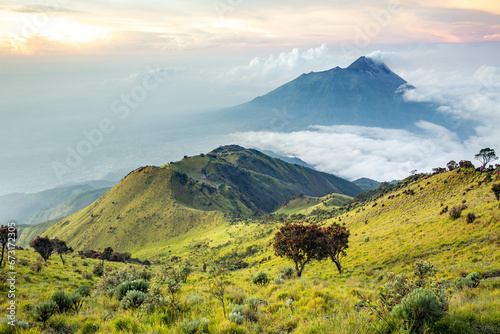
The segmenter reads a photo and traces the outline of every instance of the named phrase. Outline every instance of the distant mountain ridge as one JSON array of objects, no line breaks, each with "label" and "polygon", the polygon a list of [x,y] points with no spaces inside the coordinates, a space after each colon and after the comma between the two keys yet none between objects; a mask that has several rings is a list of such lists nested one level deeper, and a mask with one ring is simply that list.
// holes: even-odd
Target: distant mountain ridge
[{"label": "distant mountain ridge", "polygon": [[35,224],[43,222],[50,219],[54,219],[63,217],[79,210],[93,202],[117,182],[101,180],[92,180],[80,184],[64,186],[30,194],[20,193],[16,193],[0,196],[0,223],[5,224],[11,221],[15,221],[19,224]]},{"label": "distant mountain ridge", "polygon": [[367,178],[360,178],[353,181],[352,182],[360,187],[363,191],[367,191],[377,189],[380,185],[382,183],[375,180]]},{"label": "distant mountain ridge", "polygon": [[305,167],[315,170],[314,166],[310,165],[304,161],[299,158],[295,157],[289,157],[278,154],[272,151],[266,150],[256,149],[263,153],[273,158],[276,158],[284,161],[288,163],[294,164]]}]

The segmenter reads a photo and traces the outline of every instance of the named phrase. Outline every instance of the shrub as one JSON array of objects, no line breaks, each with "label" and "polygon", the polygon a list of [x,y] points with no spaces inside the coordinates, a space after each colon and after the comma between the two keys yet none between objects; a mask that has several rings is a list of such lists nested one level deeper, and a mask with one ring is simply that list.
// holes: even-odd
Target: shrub
[{"label": "shrub", "polygon": [[186,320],[183,321],[180,326],[182,333],[187,334],[208,333],[209,333],[209,331],[208,326],[210,321],[206,318],[201,318],[203,319],[199,320],[194,319],[190,321]]},{"label": "shrub", "polygon": [[469,223],[469,224],[474,222],[476,218],[475,214],[471,212],[469,213],[468,213],[466,218],[466,222]]},{"label": "shrub", "polygon": [[253,283],[259,286],[266,286],[270,283],[271,279],[268,277],[267,273],[261,272],[258,274],[252,279]]},{"label": "shrub", "polygon": [[134,333],[138,333],[139,331],[138,325],[133,321],[129,319],[118,319],[113,322],[113,328],[118,332]]},{"label": "shrub", "polygon": [[247,334],[248,332],[248,330],[246,328],[235,323],[231,323],[229,327],[225,327],[225,326],[220,329],[219,328],[218,334]]},{"label": "shrub", "polygon": [[149,282],[145,280],[141,279],[141,280],[130,281],[126,281],[122,283],[117,286],[114,292],[115,297],[119,300],[121,300],[127,295],[128,291],[134,290],[139,291],[145,293],[147,293],[149,288]]},{"label": "shrub", "polygon": [[88,280],[92,280],[93,276],[89,271],[84,271],[82,274],[82,278]]},{"label": "shrub", "polygon": [[500,183],[499,183],[492,185],[492,188],[491,188],[497,200],[500,200]]},{"label": "shrub", "polygon": [[29,268],[30,268],[30,270],[35,272],[39,272],[41,271],[43,266],[42,267],[42,263],[37,261],[37,262],[31,264]]},{"label": "shrub", "polygon": [[465,278],[470,282],[470,286],[473,288],[476,288],[480,283],[481,279],[481,275],[477,272],[472,272]]},{"label": "shrub", "polygon": [[284,268],[281,274],[282,278],[285,279],[289,279],[293,276],[294,272],[294,269],[291,267],[288,267]]},{"label": "shrub", "polygon": [[100,277],[102,277],[104,274],[104,266],[100,264],[98,264],[94,266],[92,273],[97,276]]},{"label": "shrub", "polygon": [[276,277],[274,280],[274,284],[279,285],[281,285],[285,283],[285,280],[280,277]]},{"label": "shrub", "polygon": [[438,299],[430,290],[423,288],[419,288],[414,290],[403,299],[399,305],[398,305],[392,310],[391,315],[404,321],[406,327],[412,332],[420,332],[424,324],[431,324],[442,318],[445,314]]},{"label": "shrub", "polygon": [[179,277],[182,282],[182,283],[186,283],[188,277],[193,271],[192,267],[188,264],[181,266],[179,274]]},{"label": "shrub", "polygon": [[88,285],[82,285],[75,291],[78,293],[83,297],[89,297],[91,294],[91,287]]},{"label": "shrub", "polygon": [[244,309],[243,306],[239,305],[234,305],[230,314],[229,312],[229,320],[237,324],[242,324],[245,320],[245,318],[242,313],[243,313]]},{"label": "shrub", "polygon": [[256,311],[258,310],[258,307],[260,303],[260,299],[255,297],[251,298],[248,298],[246,301],[246,303],[251,310]]},{"label": "shrub", "polygon": [[450,218],[454,220],[459,218],[460,217],[462,212],[466,207],[465,205],[458,205],[460,206],[455,206],[450,209],[449,214]]},{"label": "shrub", "polygon": [[34,307],[33,312],[35,319],[35,321],[41,321],[45,326],[45,324],[58,310],[58,306],[56,302],[52,300],[48,300],[48,301],[39,304]]},{"label": "shrub", "polygon": [[11,320],[7,317],[3,317],[2,321],[0,323],[0,333],[3,334],[10,334],[23,333],[23,329],[26,333],[30,328],[30,326],[29,322],[20,320]]},{"label": "shrub", "polygon": [[50,300],[54,301],[56,303],[57,307],[57,312],[61,314],[71,310],[73,303],[71,298],[65,291],[61,290],[59,290],[54,293],[50,298]]},{"label": "shrub", "polygon": [[146,300],[147,296],[144,292],[135,290],[131,290],[127,292],[127,294],[122,298],[120,306],[124,309],[133,308],[137,308],[142,305],[142,303]]},{"label": "shrub", "polygon": [[116,288],[119,284],[126,281],[130,281],[137,280],[141,278],[141,274],[137,272],[137,270],[133,267],[122,267],[122,268],[109,271],[106,272],[96,286],[96,290],[100,291],[102,293],[106,293],[108,290]]},{"label": "shrub", "polygon": [[22,265],[23,266],[27,266],[29,265],[29,261],[28,260],[23,258],[19,258],[18,260],[18,264]]},{"label": "shrub", "polygon": [[389,320],[393,310],[397,308],[410,294],[419,289],[425,289],[432,293],[438,303],[440,308],[443,313],[447,311],[449,307],[449,284],[447,280],[439,280],[435,279],[435,273],[437,272],[430,263],[425,261],[414,264],[415,266],[413,278],[406,275],[396,275],[393,273],[388,273],[384,275],[388,280],[383,286],[379,288],[378,296],[376,304],[372,304],[370,300],[361,294],[360,292],[354,291],[354,294],[361,298],[357,304],[357,307],[369,307],[380,319]]},{"label": "shrub", "polygon": [[465,277],[461,277],[457,278],[453,281],[453,285],[454,284],[456,289],[461,290],[462,290],[466,288],[475,288],[480,284],[481,276],[478,272],[473,272],[471,273]]},{"label": "shrub", "polygon": [[98,332],[99,330],[99,325],[91,322],[87,322],[81,327],[80,332],[82,334],[93,334]]},{"label": "shrub", "polygon": [[72,303],[71,310],[72,308],[77,314],[83,305],[84,299],[85,298],[81,295],[76,291],[75,291],[70,294],[70,298]]}]

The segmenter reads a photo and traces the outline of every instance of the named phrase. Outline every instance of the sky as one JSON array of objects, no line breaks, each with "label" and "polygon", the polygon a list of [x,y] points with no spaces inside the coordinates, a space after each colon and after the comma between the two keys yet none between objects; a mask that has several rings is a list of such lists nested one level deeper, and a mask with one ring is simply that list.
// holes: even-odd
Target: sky
[{"label": "sky", "polygon": [[[32,192],[76,182],[125,174],[133,168],[144,165],[161,165],[188,155],[206,152],[220,145],[234,143],[298,157],[322,170],[350,179],[368,177],[381,181],[405,178],[410,170],[429,171],[433,167],[443,166],[450,160],[471,159],[482,147],[500,148],[500,109],[500,2],[496,0],[445,0],[438,2],[427,0],[331,0],[299,1],[223,0],[149,1],[127,0],[114,1],[88,0],[0,1],[0,195],[15,192]],[[246,102],[308,72],[326,70],[336,66],[345,67],[364,54],[383,62],[417,88],[404,96],[409,101],[427,101],[439,105],[437,111],[475,125],[475,135],[461,141],[451,129],[445,130],[424,122],[417,124],[422,132],[349,126],[311,127],[300,132],[272,131],[204,135],[201,129],[190,129],[186,117]]]}]

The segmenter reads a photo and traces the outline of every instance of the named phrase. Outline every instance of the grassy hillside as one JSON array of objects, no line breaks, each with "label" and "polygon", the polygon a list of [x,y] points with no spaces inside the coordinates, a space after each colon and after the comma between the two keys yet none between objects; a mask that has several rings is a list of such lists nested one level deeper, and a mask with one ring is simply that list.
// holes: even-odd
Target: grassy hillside
[{"label": "grassy hillside", "polygon": [[49,209],[38,212],[34,214],[27,220],[26,224],[30,225],[51,220],[58,219],[65,217],[88,206],[108,191],[110,187],[89,190],[79,194],[65,202],[61,203],[54,207]]},{"label": "grassy hillside", "polygon": [[[136,251],[148,244],[165,240],[198,228],[200,229],[222,222],[223,214],[217,211],[201,211],[186,207],[173,199],[176,197],[191,198],[190,189],[182,187],[187,183],[187,178],[169,168],[143,167],[131,173],[102,197],[86,208],[60,221],[43,234],[51,237],[57,237],[66,241],[76,250],[89,249],[103,249],[109,245],[117,251]],[[209,191],[201,185],[197,185],[199,193],[195,200],[200,201],[209,196]]]},{"label": "grassy hillside", "polygon": [[[330,219],[321,219],[324,215],[317,216],[313,209],[316,205],[314,199],[304,197],[291,201],[288,213],[309,213],[306,220],[319,221],[323,226],[333,223],[344,224],[351,231],[350,246],[344,264],[351,274],[373,276],[386,270],[397,271],[407,270],[418,260],[430,260],[452,276],[475,270],[486,272],[500,269],[500,208],[491,189],[491,183],[500,181],[496,175],[491,182],[485,182],[486,174],[461,169],[412,182],[375,200],[350,205],[341,209],[334,207],[329,208],[335,217]],[[249,221],[227,222],[207,230],[170,240],[135,253],[141,258],[166,259],[173,255],[187,256],[194,263],[209,262],[215,258],[213,252],[229,253],[250,263],[274,255],[270,245],[274,233],[281,224],[282,215],[286,210],[286,206],[273,215]],[[458,219],[451,219],[448,212],[441,214],[444,209],[461,205],[467,205]],[[244,251],[256,243],[259,252],[249,255]],[[477,219],[472,223],[466,223],[467,213],[474,213]],[[317,266],[328,273],[330,264],[326,262]]]},{"label": "grassy hillside", "polygon": [[[457,273],[473,269],[483,271],[500,269],[500,207],[491,189],[492,182],[499,182],[498,174],[494,174],[492,181],[488,181],[490,174],[482,174],[468,169],[459,169],[454,171],[430,177],[423,177],[399,190],[355,208],[350,212],[344,214],[330,221],[346,224],[353,232],[351,256],[348,262],[353,269],[362,271],[371,270],[375,272],[381,268],[391,267],[406,268],[419,259],[430,260],[447,271]],[[466,206],[458,219],[451,219],[449,213],[453,207]],[[477,217],[473,223],[466,223],[468,213],[472,213]]]},{"label": "grassy hillside", "polygon": [[[42,324],[33,322],[33,307],[46,299],[59,288],[69,293],[84,283],[93,285],[92,296],[78,313],[72,312],[55,316],[47,322],[48,332],[137,333],[188,333],[186,325],[190,322],[204,318],[209,320],[207,331],[213,333],[410,333],[401,328],[388,329],[387,321],[376,317],[370,309],[359,308],[358,298],[352,291],[357,291],[373,301],[377,298],[380,286],[388,282],[389,272],[406,273],[411,280],[415,262],[430,261],[438,270],[436,279],[449,279],[450,308],[444,317],[426,330],[428,334],[459,333],[500,333],[500,207],[491,190],[491,184],[500,182],[499,177],[486,174],[461,169],[431,177],[421,176],[406,180],[378,198],[350,205],[343,208],[329,207],[336,217],[322,220],[311,211],[307,219],[327,225],[333,222],[346,225],[351,232],[347,254],[343,261],[344,273],[339,274],[330,260],[308,264],[302,278],[275,280],[291,262],[275,256],[272,247],[272,238],[278,227],[282,225],[283,214],[273,214],[258,219],[224,220],[165,240],[161,240],[134,251],[133,255],[153,260],[152,274],[164,275],[164,268],[190,262],[194,271],[178,292],[178,314],[169,305],[152,312],[142,309],[123,310],[116,298],[108,294],[106,281],[94,276],[88,281],[90,270],[98,261],[68,256],[68,266],[62,266],[58,257],[53,256],[39,273],[29,269],[37,260],[35,254],[28,251],[19,252],[18,256],[27,259],[28,264],[18,265],[19,289],[19,319],[31,321],[31,334],[44,332]],[[203,264],[215,263],[232,269],[226,278],[225,315],[219,302],[209,294],[212,282],[209,273],[203,271]],[[483,276],[478,287],[461,289],[453,285],[453,279],[478,271]],[[240,325],[230,320],[231,304],[243,304],[246,319]],[[260,287],[252,283],[252,279],[262,270],[272,279],[269,285]],[[446,211],[457,205],[467,205],[458,219],[452,219]],[[113,263],[106,265],[138,275],[144,270],[140,267],[126,269],[127,265]],[[167,284],[156,284],[160,289],[147,292],[150,297],[162,295],[168,299]],[[248,298],[259,298],[259,303],[251,314]],[[477,218],[472,224],[466,221],[467,214],[473,212]],[[127,193],[128,186],[118,188],[113,191]],[[237,269],[243,260],[248,268]],[[107,277],[119,277],[108,271]],[[8,307],[4,298],[0,307]],[[126,179],[121,182],[131,182],[137,178]],[[156,282],[147,272],[144,276]]]},{"label": "grassy hillside", "polygon": [[170,238],[179,236],[185,233],[193,233],[221,223],[225,215],[251,217],[270,212],[282,202],[301,194],[316,196],[322,196],[332,192],[345,192],[356,195],[361,189],[347,181],[333,176],[269,157],[255,150],[248,150],[238,146],[225,146],[204,155],[183,158],[183,160],[160,167],[143,167],[134,171],[92,205],[62,220],[43,234],[65,240],[76,250],[104,248],[109,246],[118,251],[136,251],[150,245],[165,242]]},{"label": "grassy hillside", "polygon": [[287,163],[279,159],[272,158],[258,151],[244,148],[234,145],[227,145],[219,148],[205,155],[192,157],[187,157],[180,161],[169,165],[173,169],[186,174],[195,181],[217,187],[229,187],[236,190],[243,195],[246,200],[252,203],[262,212],[270,212],[282,202],[300,194],[318,197],[334,192],[354,196],[363,191],[358,187],[350,182],[332,175],[316,171],[297,165]]},{"label": "grassy hillside", "polygon": [[341,207],[351,201],[352,197],[344,195],[338,194],[331,194],[321,197],[313,197],[301,195],[285,203],[281,206],[274,212],[278,214],[284,213],[289,215],[294,214],[301,214],[308,215],[315,210],[326,210]]},{"label": "grassy hillside", "polygon": [[37,236],[42,234],[48,229],[58,222],[58,219],[50,220],[43,223],[32,225],[17,225],[18,231],[18,237],[16,241],[16,245],[24,248],[28,246],[31,241]]}]

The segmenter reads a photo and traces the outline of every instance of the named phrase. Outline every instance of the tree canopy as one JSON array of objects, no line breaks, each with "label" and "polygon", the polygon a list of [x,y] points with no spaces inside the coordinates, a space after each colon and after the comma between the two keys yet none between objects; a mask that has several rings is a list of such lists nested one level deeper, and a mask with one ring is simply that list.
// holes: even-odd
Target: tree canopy
[{"label": "tree canopy", "polygon": [[323,232],[325,235],[325,241],[326,251],[331,260],[335,263],[340,274],[342,271],[341,258],[346,255],[346,250],[348,247],[348,240],[350,233],[345,227],[337,224],[333,224],[333,225],[323,228]]},{"label": "tree canopy", "polygon": [[320,261],[326,258],[330,257],[337,266],[340,273],[341,267],[340,261],[341,256],[345,255],[349,234],[345,227],[341,227],[335,224],[325,228],[321,228],[314,224],[307,225],[300,223],[297,224],[287,223],[275,234],[274,241],[274,249],[277,256],[288,258],[294,262],[297,277],[301,277],[303,271],[306,264],[314,260]]},{"label": "tree canopy", "polygon": [[476,160],[477,160],[481,163],[483,168],[491,161],[497,160],[498,158],[496,155],[495,150],[490,148],[483,148],[485,149],[481,149],[479,153],[474,156]]},{"label": "tree canopy", "polygon": [[30,246],[33,247],[36,252],[40,254],[44,261],[47,261],[55,250],[54,244],[51,239],[50,240],[48,236],[44,237],[37,236],[37,237],[30,242]]},{"label": "tree canopy", "polygon": [[53,242],[53,246],[56,253],[59,254],[60,257],[63,263],[64,264],[65,264],[64,257],[63,259],[63,254],[67,254],[73,252],[73,249],[67,245],[65,241],[56,238],[51,240]]}]

